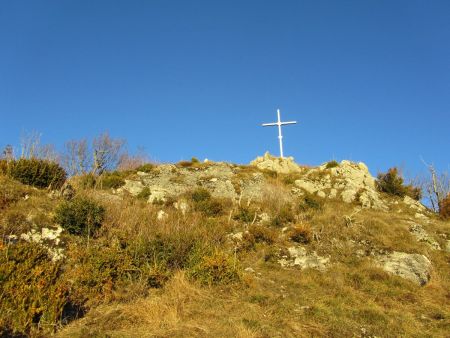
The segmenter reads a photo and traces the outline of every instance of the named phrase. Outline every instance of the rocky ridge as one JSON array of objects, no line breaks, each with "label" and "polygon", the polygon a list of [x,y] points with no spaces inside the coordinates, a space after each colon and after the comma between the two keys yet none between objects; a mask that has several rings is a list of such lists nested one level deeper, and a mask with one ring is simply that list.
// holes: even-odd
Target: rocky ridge
[{"label": "rocky ridge", "polygon": [[[428,218],[426,207],[407,196],[402,202],[385,200],[376,189],[375,180],[364,163],[355,163],[344,160],[339,163],[333,161],[314,168],[300,166],[290,157],[281,159],[267,154],[257,158],[247,166],[241,166],[220,162],[210,162],[190,167],[182,167],[171,164],[158,165],[151,173],[138,172],[134,177],[127,180],[125,185],[115,192],[119,194],[128,193],[137,197],[145,188],[149,190],[148,202],[165,201],[199,187],[209,190],[214,197],[227,198],[237,201],[243,198],[249,200],[258,200],[264,195],[271,180],[276,176],[290,183],[290,193],[292,197],[311,194],[323,199],[339,199],[346,203],[353,203],[363,208],[387,211],[396,207],[405,207],[415,211],[417,219],[426,223]],[[388,272],[410,280],[422,286],[430,280],[431,263],[427,256],[394,251],[382,254],[370,253],[374,263]],[[281,256],[278,262],[285,267],[313,268],[324,271],[330,264],[330,258],[318,256],[314,251],[309,253],[301,246],[287,247],[287,255]],[[431,249],[440,250],[439,244],[416,222],[410,226],[410,232],[418,241],[427,243]],[[230,234],[236,240],[242,240],[243,233]],[[173,206],[177,208],[188,208],[179,201]],[[157,217],[162,220],[165,216],[161,213]]]}]

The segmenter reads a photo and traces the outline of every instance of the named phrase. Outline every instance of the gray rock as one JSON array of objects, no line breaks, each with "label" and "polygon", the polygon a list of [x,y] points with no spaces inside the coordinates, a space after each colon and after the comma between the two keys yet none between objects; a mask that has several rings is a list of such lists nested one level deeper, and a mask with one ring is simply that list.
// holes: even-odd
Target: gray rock
[{"label": "gray rock", "polygon": [[288,247],[289,257],[283,257],[278,261],[281,266],[286,267],[292,267],[297,266],[302,269],[309,268],[317,269],[323,271],[326,269],[329,262],[329,258],[319,256],[314,252],[308,253],[305,248],[297,246]]},{"label": "gray rock", "polygon": [[419,285],[424,285],[429,282],[432,264],[426,256],[418,254],[410,254],[402,252],[395,252],[395,251],[389,254],[381,255],[376,257],[376,264],[378,265],[386,271],[393,274],[409,280]]},{"label": "gray rock", "polygon": [[427,243],[432,249],[436,250],[440,250],[441,248],[438,242],[431,237],[423,228],[420,224],[415,223],[411,223],[409,230],[413,236],[418,240],[416,241]]}]

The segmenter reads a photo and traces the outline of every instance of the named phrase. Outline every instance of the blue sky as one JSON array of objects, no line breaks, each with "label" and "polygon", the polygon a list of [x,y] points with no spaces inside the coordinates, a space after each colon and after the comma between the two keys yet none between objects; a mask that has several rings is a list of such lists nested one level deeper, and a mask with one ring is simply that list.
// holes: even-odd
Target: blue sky
[{"label": "blue sky", "polygon": [[299,125],[285,127],[285,155],[293,155],[298,163],[315,165],[333,159],[348,159],[367,163],[373,174],[395,165],[403,167],[406,174],[413,175],[424,170],[420,157],[444,170],[449,169],[450,129],[450,1],[382,1],[169,1],[3,1],[0,5],[0,146],[18,143],[22,131],[41,131],[43,143],[53,143],[60,149],[68,139],[90,138],[103,131],[127,140],[131,152],[142,146],[151,157],[163,162],[172,162],[195,157],[246,163],[267,150],[278,155],[277,128],[261,128],[260,123],[275,121],[277,108],[281,108],[283,120],[299,120]]}]

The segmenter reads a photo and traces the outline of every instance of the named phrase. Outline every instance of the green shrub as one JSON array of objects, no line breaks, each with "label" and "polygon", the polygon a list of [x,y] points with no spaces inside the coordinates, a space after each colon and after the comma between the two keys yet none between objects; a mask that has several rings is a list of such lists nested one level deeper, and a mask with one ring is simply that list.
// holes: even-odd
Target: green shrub
[{"label": "green shrub", "polygon": [[103,189],[115,189],[119,188],[124,185],[125,185],[125,181],[123,177],[125,173],[114,172],[108,173],[110,172],[106,172],[99,177],[100,184]]},{"label": "green shrub", "polygon": [[439,204],[439,212],[440,216],[444,219],[450,219],[450,194],[448,194]]},{"label": "green shrub", "polygon": [[190,193],[190,196],[193,202],[194,201],[196,203],[203,202],[211,199],[211,195],[209,191],[203,188],[198,188]]},{"label": "green shrub", "polygon": [[188,271],[188,275],[202,284],[209,285],[228,284],[234,282],[239,281],[241,277],[241,272],[237,260],[225,252],[216,249],[211,254],[203,255],[199,258],[197,263],[192,266]]},{"label": "green shrub", "polygon": [[5,165],[5,161],[3,160],[0,170],[5,174],[22,183],[40,188],[44,188],[59,189],[64,183],[67,176],[65,170],[57,163],[39,159],[33,159],[22,159],[9,161]]},{"label": "green shrub", "polygon": [[148,173],[152,172],[155,166],[156,165],[154,165],[150,163],[146,163],[136,168],[136,172],[137,171]]},{"label": "green shrub", "polygon": [[396,167],[394,167],[389,169],[387,173],[378,173],[376,184],[379,191],[384,192],[391,195],[402,197],[406,195],[417,200],[420,200],[422,196],[422,193],[420,188],[409,185],[404,185],[404,181]]},{"label": "green shrub", "polygon": [[79,183],[82,188],[87,189],[94,189],[97,183],[97,178],[94,174],[90,173],[86,174],[85,174],[79,177]]},{"label": "green shrub", "polygon": [[340,166],[339,165],[339,163],[337,161],[333,160],[328,162],[327,163],[325,168],[328,169],[330,169],[336,167]]},{"label": "green shrub", "polygon": [[238,211],[237,212],[233,217],[234,220],[237,220],[246,223],[250,223],[254,220],[256,211],[251,208],[247,207],[239,207]]},{"label": "green shrub", "polygon": [[222,203],[212,197],[209,191],[203,188],[198,188],[189,194],[190,199],[194,202],[194,210],[199,211],[208,216],[216,216],[222,213],[223,209]]},{"label": "green shrub", "polygon": [[87,236],[92,236],[96,230],[100,227],[104,217],[105,211],[103,207],[96,202],[86,197],[76,197],[70,201],[64,201],[55,209],[55,222],[58,223],[71,234]]},{"label": "green shrub", "polygon": [[144,187],[142,191],[137,195],[137,198],[143,200],[148,200],[149,196],[150,198],[151,192],[149,187]]},{"label": "green shrub", "polygon": [[[67,283],[63,283],[60,277],[62,273],[61,265],[57,262],[52,262],[45,249],[36,244],[20,242],[7,248],[0,250],[0,283],[1,287],[0,304],[0,336],[37,336],[50,336],[56,325],[62,320],[68,320],[64,311],[69,301],[68,295],[70,287]],[[38,327],[42,330],[38,335]]]},{"label": "green shrub", "polygon": [[195,157],[192,157],[191,160],[192,165],[193,164],[197,164],[201,162]]}]

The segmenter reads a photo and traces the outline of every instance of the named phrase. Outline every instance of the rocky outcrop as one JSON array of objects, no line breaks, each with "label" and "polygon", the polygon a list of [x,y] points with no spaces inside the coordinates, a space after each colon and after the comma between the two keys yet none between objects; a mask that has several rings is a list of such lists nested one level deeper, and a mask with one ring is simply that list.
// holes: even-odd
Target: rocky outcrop
[{"label": "rocky outcrop", "polygon": [[309,170],[304,177],[295,181],[296,188],[303,190],[309,193],[316,194],[320,197],[341,198],[345,203],[359,202],[364,208],[387,209],[386,205],[381,199],[375,185],[375,180],[369,172],[367,166],[363,163],[354,163],[344,160],[339,165],[329,168],[326,163],[319,167]]},{"label": "rocky outcrop", "polygon": [[429,247],[435,250],[440,250],[441,248],[438,242],[432,237],[423,229],[422,225],[412,222],[409,229],[410,233],[415,237],[417,241],[426,243]]},{"label": "rocky outcrop", "polygon": [[258,157],[249,164],[255,166],[262,170],[270,170],[279,173],[286,174],[296,172],[300,172],[303,170],[294,161],[294,157],[289,157],[285,158],[275,157],[266,152],[263,157]]},{"label": "rocky outcrop", "polygon": [[322,271],[326,270],[329,263],[329,258],[325,257],[321,257],[314,252],[308,253],[305,248],[298,246],[292,246],[287,249],[289,255],[285,255],[278,261],[281,266],[286,267],[298,267],[302,269],[310,268],[315,269]]},{"label": "rocky outcrop", "polygon": [[431,270],[431,262],[426,256],[418,254],[410,254],[402,252],[395,252],[395,251],[389,254],[376,256],[376,264],[389,273],[396,275],[409,280],[419,285],[424,285],[429,282]]}]

